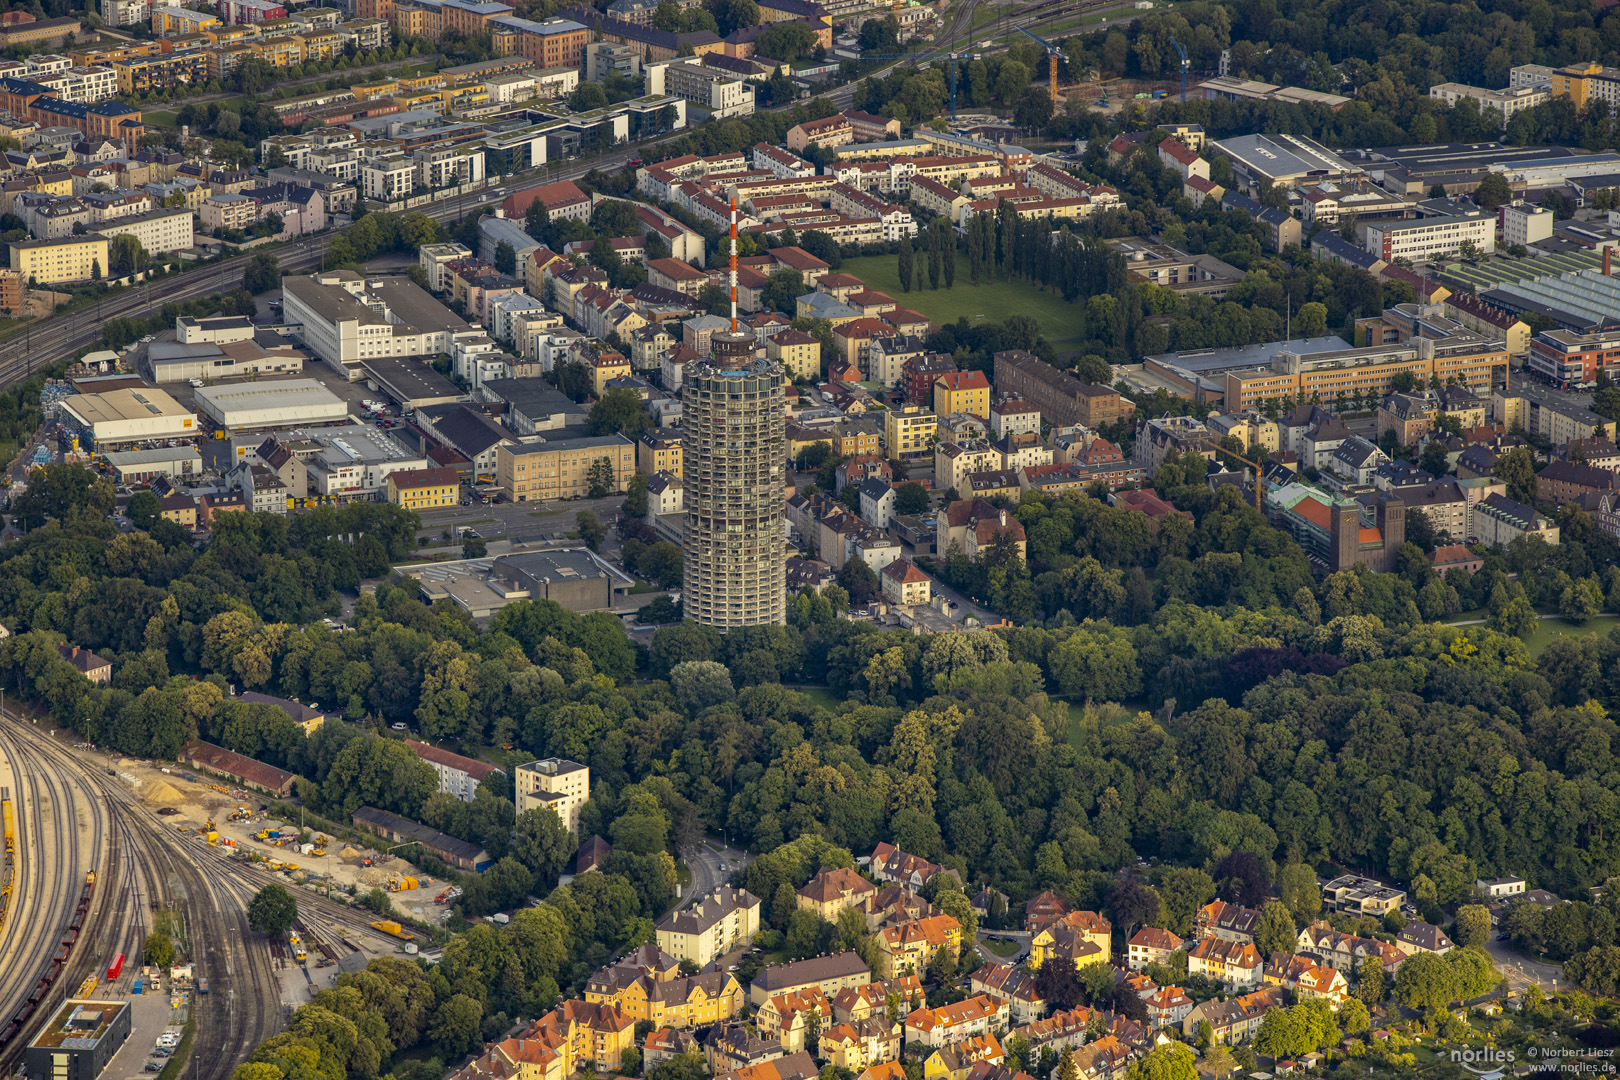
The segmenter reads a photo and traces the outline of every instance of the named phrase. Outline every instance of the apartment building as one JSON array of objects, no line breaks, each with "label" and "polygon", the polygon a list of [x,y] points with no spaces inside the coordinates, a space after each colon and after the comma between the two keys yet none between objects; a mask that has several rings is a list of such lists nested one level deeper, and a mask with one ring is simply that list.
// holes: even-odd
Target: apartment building
[{"label": "apartment building", "polygon": [[97,232],[59,238],[10,242],[10,269],[19,273],[25,281],[41,284],[87,280],[105,275],[109,266],[107,238]]},{"label": "apartment building", "polygon": [[600,473],[612,493],[622,492],[635,469],[635,444],[620,434],[602,435],[499,447],[496,459],[496,480],[501,489],[514,503],[584,497],[593,486],[595,474]]},{"label": "apartment building", "polygon": [[[439,790],[465,802],[472,802],[479,786],[489,775],[505,772],[495,765],[460,755],[408,738],[405,744],[433,768],[439,780]],[[453,472],[453,470],[424,470],[431,471]],[[401,474],[391,474],[390,481]]]},{"label": "apartment building", "polygon": [[1364,226],[1365,248],[1387,262],[1403,257],[1415,261],[1454,255],[1468,242],[1485,254],[1495,251],[1496,220],[1494,216],[1476,212],[1471,214],[1430,217],[1413,220],[1369,222]]},{"label": "apartment building", "polygon": [[535,62],[537,66],[548,69],[560,67],[577,68],[583,65],[585,50],[590,38],[590,32],[585,25],[568,19],[552,18],[537,22],[508,14],[491,18],[489,26],[496,54],[502,56],[522,56]]},{"label": "apartment building", "polygon": [[750,943],[760,927],[760,900],[745,890],[723,887],[688,908],[671,913],[658,923],[655,930],[658,947],[677,959],[691,961],[701,967],[734,948]]},{"label": "apartment building", "polygon": [[565,828],[576,834],[579,830],[579,812],[590,798],[590,772],[587,766],[567,759],[549,758],[518,766],[514,771],[513,782],[516,795],[516,811],[520,815],[530,810],[544,807],[554,810]]}]

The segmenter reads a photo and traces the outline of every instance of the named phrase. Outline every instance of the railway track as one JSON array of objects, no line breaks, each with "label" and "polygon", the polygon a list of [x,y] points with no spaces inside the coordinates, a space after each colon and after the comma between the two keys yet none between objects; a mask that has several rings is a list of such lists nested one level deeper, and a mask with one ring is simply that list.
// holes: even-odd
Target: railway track
[{"label": "railway track", "polygon": [[[0,724],[0,751],[11,764],[16,786],[13,793],[15,867],[12,912],[0,937],[0,951],[8,960],[0,980],[0,1072],[9,1069],[19,1056],[28,1036],[94,969],[106,936],[95,929],[115,907],[116,886],[107,887],[107,872],[117,877],[118,862],[100,859],[106,845],[105,816],[82,777],[42,766],[18,728]],[[88,832],[88,843],[80,841],[82,832]]]},{"label": "railway track", "polygon": [[[209,1048],[192,1066],[197,1080],[225,1080],[253,1048],[280,1028],[281,992],[262,942],[248,930],[246,911],[255,887],[200,865],[159,817],[143,806],[125,786],[90,766],[53,740],[21,725],[0,725],[0,745],[13,761],[21,755],[40,766],[27,770],[34,783],[75,784],[109,815],[105,832],[97,822],[96,851],[105,848],[109,884],[85,938],[91,947],[74,951],[76,967],[65,971],[58,985],[74,989],[89,970],[117,952],[138,956],[151,921],[151,904],[177,907],[185,914],[188,954],[215,992],[193,1000],[199,1047]],[[5,1049],[16,1053],[27,1039],[23,1037]]]}]

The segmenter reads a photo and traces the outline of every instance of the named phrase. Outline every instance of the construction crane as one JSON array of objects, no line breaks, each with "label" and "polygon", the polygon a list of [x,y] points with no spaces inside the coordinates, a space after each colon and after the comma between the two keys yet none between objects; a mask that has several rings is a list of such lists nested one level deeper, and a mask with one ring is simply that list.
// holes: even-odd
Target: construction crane
[{"label": "construction crane", "polygon": [[1015,26],[1014,28],[1042,48],[1048,57],[1050,94],[1054,113],[1058,111],[1059,106],[1058,95],[1058,71],[1059,61],[1065,58],[1065,54],[1050,42],[1021,26]]},{"label": "construction crane", "polygon": [[1234,459],[1254,469],[1255,475],[1253,490],[1255,508],[1264,518],[1265,514],[1262,499],[1262,492],[1263,484],[1261,467],[1258,463],[1226,449],[1214,442],[1206,440],[1202,444],[1210,449]]},{"label": "construction crane", "polygon": [[1169,39],[1180,56],[1181,101],[1184,105],[1187,100],[1187,88],[1189,68],[1189,59],[1186,51],[1172,34]]}]

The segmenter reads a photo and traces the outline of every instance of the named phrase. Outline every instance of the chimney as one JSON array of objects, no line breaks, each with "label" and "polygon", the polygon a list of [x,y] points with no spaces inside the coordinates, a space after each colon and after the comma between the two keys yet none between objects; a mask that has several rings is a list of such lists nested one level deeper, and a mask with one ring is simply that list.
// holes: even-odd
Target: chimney
[{"label": "chimney", "polygon": [[1611,276],[1611,260],[1613,248],[1605,244],[1603,251],[1603,255],[1602,268],[1603,276],[1607,277]]}]

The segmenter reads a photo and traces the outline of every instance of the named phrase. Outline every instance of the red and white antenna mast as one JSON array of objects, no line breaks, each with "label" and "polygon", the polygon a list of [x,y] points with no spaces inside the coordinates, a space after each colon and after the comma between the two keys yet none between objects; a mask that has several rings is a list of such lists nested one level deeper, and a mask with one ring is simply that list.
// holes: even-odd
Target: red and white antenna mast
[{"label": "red and white antenna mast", "polygon": [[731,309],[730,316],[730,332],[735,335],[738,331],[737,324],[737,212],[737,202],[735,192],[733,192],[730,203],[730,229],[729,233],[730,243],[729,268],[730,296]]}]

